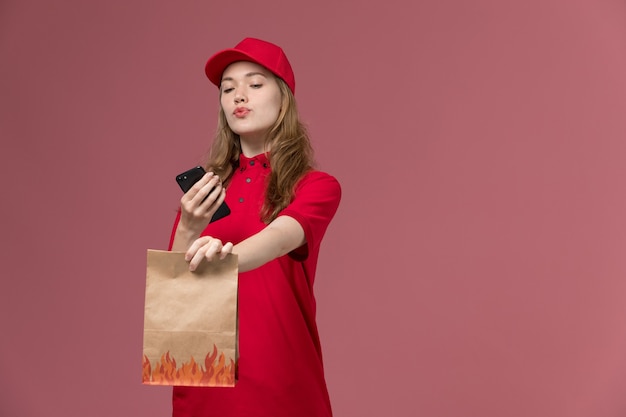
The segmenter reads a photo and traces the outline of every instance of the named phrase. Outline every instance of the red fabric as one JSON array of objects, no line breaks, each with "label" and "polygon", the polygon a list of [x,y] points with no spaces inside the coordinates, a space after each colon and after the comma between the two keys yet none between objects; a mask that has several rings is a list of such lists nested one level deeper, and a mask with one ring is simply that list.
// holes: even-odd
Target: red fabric
[{"label": "red fabric", "polygon": [[254,38],[245,38],[233,48],[223,50],[213,55],[206,63],[205,70],[207,76],[213,84],[219,87],[221,83],[221,79],[225,69],[231,64],[237,61],[248,61],[256,63],[266,68],[286,82],[293,94],[295,94],[295,76],[291,66],[282,48],[276,45],[266,41]]},{"label": "red fabric", "polygon": [[[315,318],[316,308],[313,287],[320,244],[326,230],[338,207],[341,196],[340,184],[332,176],[318,171],[311,171],[298,183],[293,202],[280,214],[292,217],[300,223],[305,232],[307,244],[289,254],[239,276],[239,379],[235,388],[173,387],[173,417],[247,417],[271,417],[292,416],[331,417],[332,413],[324,377],[321,348]],[[235,244],[264,228],[259,216],[265,190],[265,180],[270,171],[269,162],[263,154],[252,158],[243,156],[228,188],[226,200],[232,211],[230,215],[209,225],[203,234],[210,235]]]}]

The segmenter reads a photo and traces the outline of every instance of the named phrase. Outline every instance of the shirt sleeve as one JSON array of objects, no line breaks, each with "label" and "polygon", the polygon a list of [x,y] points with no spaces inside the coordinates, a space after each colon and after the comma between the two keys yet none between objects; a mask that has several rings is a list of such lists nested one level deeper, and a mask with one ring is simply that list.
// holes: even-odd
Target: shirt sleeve
[{"label": "shirt sleeve", "polygon": [[306,244],[292,251],[289,255],[296,260],[301,261],[306,259],[310,251],[318,249],[328,226],[337,211],[341,197],[341,188],[339,182],[331,175],[318,171],[310,171],[296,185],[293,201],[278,215],[290,216],[300,223],[304,231],[306,239]]},{"label": "shirt sleeve", "polygon": [[169,243],[168,247],[168,251],[171,251],[172,249],[173,244],[176,231],[179,222],[181,217],[181,212],[180,208],[179,208],[176,215],[172,229]]}]

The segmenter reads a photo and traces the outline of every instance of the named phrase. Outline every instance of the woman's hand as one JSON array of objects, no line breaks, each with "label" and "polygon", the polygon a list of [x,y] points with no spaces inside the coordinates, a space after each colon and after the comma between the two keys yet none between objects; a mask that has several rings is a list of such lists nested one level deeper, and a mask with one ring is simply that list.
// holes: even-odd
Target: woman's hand
[{"label": "woman's hand", "polygon": [[219,239],[208,236],[203,236],[194,241],[185,254],[185,260],[189,262],[189,267],[190,271],[194,271],[203,260],[212,261],[217,257],[220,259],[224,259],[228,253],[232,253],[233,245],[230,241],[225,244]]},{"label": "woman's hand", "polygon": [[181,223],[187,229],[196,231],[199,235],[209,223],[211,218],[225,199],[225,192],[219,177],[211,172],[207,173],[197,182],[190,189],[181,199]]},{"label": "woman's hand", "polygon": [[190,246],[200,235],[208,225],[212,217],[224,200],[226,194],[225,190],[222,186],[220,178],[211,172],[208,172],[186,192],[180,200],[181,208],[181,215],[173,241],[172,250],[177,251],[186,251]]}]

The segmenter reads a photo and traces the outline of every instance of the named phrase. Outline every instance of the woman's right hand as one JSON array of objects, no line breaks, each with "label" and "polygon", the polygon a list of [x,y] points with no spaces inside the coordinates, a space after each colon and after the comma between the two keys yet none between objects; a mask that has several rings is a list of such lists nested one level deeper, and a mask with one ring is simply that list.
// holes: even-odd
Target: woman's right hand
[{"label": "woman's right hand", "polygon": [[188,243],[187,247],[199,236],[209,223],[212,217],[224,200],[226,193],[223,187],[219,176],[209,171],[185,193],[181,199],[181,216],[177,231],[186,234],[186,239]]}]

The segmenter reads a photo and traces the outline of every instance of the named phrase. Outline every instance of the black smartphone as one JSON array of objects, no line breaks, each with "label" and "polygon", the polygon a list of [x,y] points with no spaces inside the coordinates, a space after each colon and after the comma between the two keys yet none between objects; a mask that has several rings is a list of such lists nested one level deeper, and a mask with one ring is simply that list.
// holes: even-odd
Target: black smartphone
[{"label": "black smartphone", "polygon": [[[176,176],[176,181],[179,185],[183,192],[185,193],[199,180],[207,173],[201,166],[197,166]],[[211,218],[210,222],[213,222],[222,218],[230,214],[230,209],[224,201]]]}]

